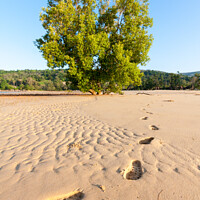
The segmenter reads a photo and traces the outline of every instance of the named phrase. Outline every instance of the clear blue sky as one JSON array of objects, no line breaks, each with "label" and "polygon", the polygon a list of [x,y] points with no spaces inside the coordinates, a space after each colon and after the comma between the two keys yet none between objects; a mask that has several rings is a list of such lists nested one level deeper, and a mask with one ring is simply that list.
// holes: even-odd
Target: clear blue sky
[{"label": "clear blue sky", "polygon": [[[149,0],[150,4],[150,15],[154,20],[154,25],[151,31],[154,37],[153,45],[149,53],[151,60],[146,66],[142,67],[142,69],[150,69],[171,72],[177,72],[200,71],[200,21],[200,0]],[[47,69],[46,62],[42,57],[38,49],[34,46],[33,41],[43,35],[44,31],[39,20],[39,14],[41,11],[41,7],[45,7],[47,4],[47,0],[0,0],[0,69],[8,70],[27,69]]]}]

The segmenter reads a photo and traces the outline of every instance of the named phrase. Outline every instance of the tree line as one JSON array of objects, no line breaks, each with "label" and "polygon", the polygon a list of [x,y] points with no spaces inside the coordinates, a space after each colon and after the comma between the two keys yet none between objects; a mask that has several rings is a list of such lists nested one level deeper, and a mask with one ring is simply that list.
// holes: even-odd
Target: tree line
[{"label": "tree line", "polygon": [[[0,90],[41,90],[52,91],[73,90],[77,90],[78,88],[77,82],[70,79],[67,75],[67,69],[60,69],[52,70],[48,69],[46,70],[26,70],[8,71],[0,70]],[[176,74],[150,70],[140,70],[143,75],[141,79],[141,85],[137,86],[130,84],[127,86],[123,85],[123,89],[134,90],[144,90],[169,89],[173,90],[188,89],[200,89],[200,74],[196,74],[192,76],[183,75],[179,73]]]},{"label": "tree line", "polygon": [[194,90],[195,89],[200,89],[200,73],[197,73],[192,76],[189,76],[181,74],[178,71],[175,75],[175,73],[169,73],[158,71],[150,70],[147,70],[143,71],[144,76],[142,78],[142,84],[139,86],[134,87],[133,85],[129,85],[128,89],[148,90],[162,90],[173,90],[190,89]]},{"label": "tree line", "polygon": [[43,90],[50,91],[61,90],[65,90],[69,88],[73,88],[73,86],[71,85],[66,85],[71,83],[66,81],[66,75],[65,70],[26,70],[8,71],[0,70],[0,89],[3,90]]}]

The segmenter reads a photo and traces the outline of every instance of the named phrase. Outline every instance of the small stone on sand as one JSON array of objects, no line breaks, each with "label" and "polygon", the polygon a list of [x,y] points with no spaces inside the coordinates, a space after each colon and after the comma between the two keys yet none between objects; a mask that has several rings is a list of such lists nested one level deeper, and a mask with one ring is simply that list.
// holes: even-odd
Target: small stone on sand
[{"label": "small stone on sand", "polygon": [[104,193],[106,189],[107,188],[103,185],[99,185],[99,187]]},{"label": "small stone on sand", "polygon": [[149,118],[147,117],[142,117],[139,119],[143,120],[147,120]]}]

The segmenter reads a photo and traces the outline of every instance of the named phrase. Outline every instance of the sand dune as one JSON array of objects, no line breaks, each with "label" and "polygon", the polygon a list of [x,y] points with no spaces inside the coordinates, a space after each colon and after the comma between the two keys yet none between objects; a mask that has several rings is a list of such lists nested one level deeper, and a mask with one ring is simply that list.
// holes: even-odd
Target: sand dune
[{"label": "sand dune", "polygon": [[[140,199],[144,200],[169,199],[200,199],[200,176],[199,133],[200,105],[199,96],[192,93],[157,93],[146,95],[133,93],[129,95],[121,96],[83,97],[77,96],[41,97],[0,97],[0,199],[19,200],[42,200],[53,199],[57,196],[68,194],[78,188],[83,189],[84,199],[91,200],[131,200]],[[123,173],[132,160],[137,160],[141,161],[143,176],[137,180],[128,180],[124,178]],[[150,137],[154,138],[148,145],[138,142]],[[155,125],[159,130],[150,130],[149,125]],[[144,116],[149,118],[141,120]]]}]

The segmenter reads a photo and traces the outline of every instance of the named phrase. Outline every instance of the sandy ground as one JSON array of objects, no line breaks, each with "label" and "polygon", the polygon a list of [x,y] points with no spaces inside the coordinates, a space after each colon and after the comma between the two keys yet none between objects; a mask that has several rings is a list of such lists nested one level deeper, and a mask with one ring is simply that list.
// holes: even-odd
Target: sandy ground
[{"label": "sandy ground", "polygon": [[[200,200],[200,92],[178,91],[137,91],[127,92],[122,96],[115,95],[94,97],[84,96],[15,97],[0,97],[0,200],[47,200],[63,194],[67,194],[78,188],[82,188],[85,195],[84,200],[174,200],[180,199],[187,200]],[[143,175],[139,180],[125,180],[122,173],[134,159],[141,160]],[[154,137],[150,144],[139,144],[139,141],[149,137]],[[159,130],[151,130],[149,125],[155,125]],[[141,118],[146,116],[146,120]]]}]

